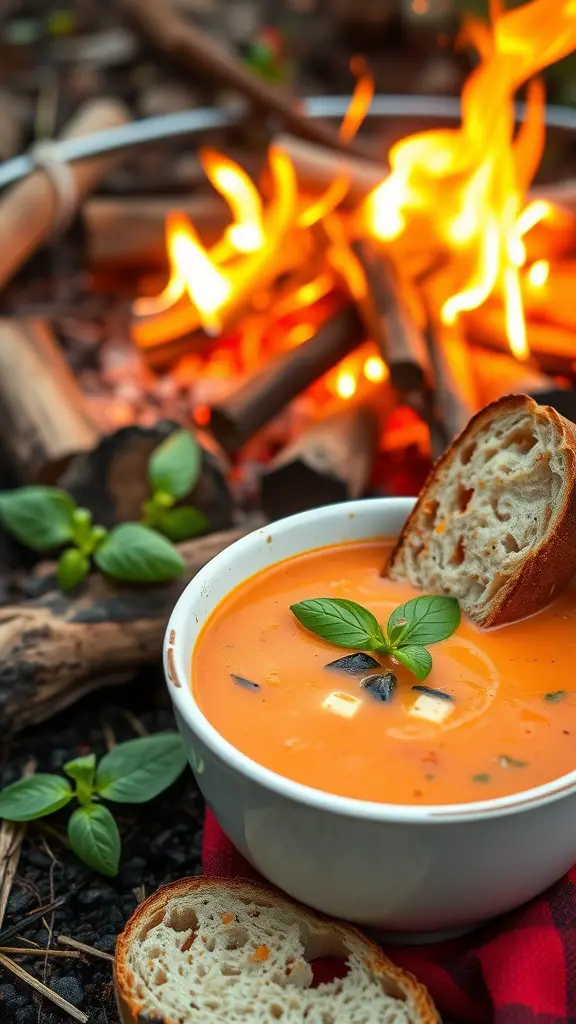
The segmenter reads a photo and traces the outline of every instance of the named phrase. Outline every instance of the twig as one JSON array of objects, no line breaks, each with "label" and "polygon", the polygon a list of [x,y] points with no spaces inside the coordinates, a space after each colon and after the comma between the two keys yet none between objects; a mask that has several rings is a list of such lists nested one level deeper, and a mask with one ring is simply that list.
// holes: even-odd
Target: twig
[{"label": "twig", "polygon": [[[2,925],[13,882],[18,866],[22,844],[26,830],[26,824],[3,821],[0,830],[0,929]],[[23,770],[23,777],[28,777],[34,773],[36,765],[35,760],[29,760]]]},{"label": "twig", "polygon": [[79,890],[82,886],[74,886],[66,894],[56,899],[51,903],[32,912],[15,924],[3,930],[0,934],[0,943],[4,944],[10,938],[37,921],[42,919],[45,915],[57,909],[66,903],[71,896]]},{"label": "twig", "polygon": [[149,734],[147,729],[143,722],[133,712],[126,708],[121,709],[121,714],[139,737],[143,737]]},{"label": "twig", "polygon": [[80,952],[59,950],[41,947],[37,948],[14,947],[6,946],[0,946],[0,953],[16,955],[35,956],[39,955],[64,958],[72,958],[77,959],[81,958]]},{"label": "twig", "polygon": [[[58,862],[45,838],[42,838],[42,844],[51,861],[49,872],[49,893],[51,902],[53,902],[55,897],[54,880],[54,870]],[[54,917],[54,910],[50,915],[49,924],[45,923],[48,933],[48,938],[45,952],[47,954],[50,949],[53,935]],[[47,972],[48,968],[48,961],[46,957],[43,968],[43,982],[46,983]]]},{"label": "twig", "polygon": [[170,0],[118,0],[118,6],[140,34],[159,51],[168,57],[174,66],[179,66],[185,73],[202,74],[217,84],[238,92],[258,108],[276,115],[293,134],[333,149],[347,150],[363,155],[357,146],[347,145],[330,126],[311,119],[299,112],[296,98],[284,90],[272,87],[243,65],[217,42],[187,21]]},{"label": "twig", "polygon": [[88,1024],[89,1017],[28,972],[21,966],[17,964],[2,953],[0,953],[0,965],[34,989],[51,1002],[81,1024]]},{"label": "twig", "polygon": [[74,950],[85,953],[87,955],[96,957],[112,963],[114,962],[114,957],[107,953],[94,947],[74,939],[67,936],[59,935],[56,940],[61,944],[70,947]]}]

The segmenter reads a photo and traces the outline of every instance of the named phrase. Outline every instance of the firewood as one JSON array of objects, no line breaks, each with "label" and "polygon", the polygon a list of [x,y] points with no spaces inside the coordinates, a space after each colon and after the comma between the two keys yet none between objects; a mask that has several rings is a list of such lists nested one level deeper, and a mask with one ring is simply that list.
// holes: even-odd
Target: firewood
[{"label": "firewood", "polygon": [[220,86],[238,92],[257,109],[275,115],[292,133],[330,148],[358,151],[357,147],[343,142],[334,129],[318,120],[312,119],[299,112],[297,100],[285,90],[271,85],[252,72],[215,40],[187,21],[170,0],[118,0],[118,6],[137,31],[154,47],[185,73],[204,76]]},{"label": "firewood", "polygon": [[[574,370],[575,335],[572,330],[551,324],[545,324],[528,320],[527,325],[527,340],[533,361],[541,371],[547,374],[572,374]],[[510,348],[506,333],[506,327],[504,313],[500,308],[485,306],[462,317],[462,321],[467,335],[473,343],[510,354]]]},{"label": "firewood", "polygon": [[359,305],[369,336],[376,342],[389,369],[392,384],[400,390],[410,391],[422,389],[430,377],[430,365],[423,328],[415,320],[403,294],[397,271],[390,259],[380,248],[367,240],[358,240],[352,244],[352,250],[365,275],[366,283],[366,293]]},{"label": "firewood", "polygon": [[[0,286],[5,284],[34,251],[47,239],[56,226],[55,218],[58,212],[59,201],[55,186],[45,171],[39,169],[5,193],[0,200]],[[63,134],[63,138],[72,138],[86,135],[124,124],[130,120],[129,110],[120,101],[100,99],[85,105],[71,122]],[[106,156],[78,162],[70,165],[69,169],[75,193],[67,198],[72,212],[82,197],[94,187],[117,157]]]},{"label": "firewood", "polygon": [[[370,480],[379,440],[379,417],[371,403],[346,403],[340,411],[315,422],[299,437],[285,448],[265,472],[262,481],[261,505],[266,515],[272,520],[312,508],[360,497],[365,494]],[[389,405],[383,391],[381,403]]]},{"label": "firewood", "polygon": [[159,197],[119,198],[97,197],[88,199],[83,208],[83,218],[85,229],[87,261],[91,267],[108,269],[118,267],[136,269],[165,268],[168,262],[165,233],[165,222],[167,214],[177,211],[189,216],[205,246],[215,243],[230,219],[228,208],[220,198],[212,195],[200,195],[191,197]]},{"label": "firewood", "polygon": [[87,412],[85,400],[48,324],[39,319],[0,319],[0,417],[2,421],[1,441],[12,469],[21,483],[53,482],[69,460],[78,453],[90,450],[98,443],[99,433]]},{"label": "firewood", "polygon": [[159,663],[162,639],[171,610],[188,581],[214,556],[262,522],[258,519],[238,528],[189,541],[178,547],[187,565],[185,576],[171,584],[144,587],[118,586],[94,573],[78,595],[68,596],[55,589],[32,603],[0,608],[0,738],[6,738],[26,727],[46,720],[94,690],[129,681],[141,666]]},{"label": "firewood", "polygon": [[433,403],[436,417],[441,427],[440,434],[442,441],[437,441],[435,455],[440,455],[443,451],[466,426],[479,407],[468,347],[466,342],[458,330],[446,327],[430,316],[428,321],[427,338],[434,375]]},{"label": "firewood", "polygon": [[344,154],[338,154],[326,148],[284,133],[275,138],[274,143],[289,156],[295,170],[299,187],[302,192],[313,195],[324,193],[338,177],[343,176],[348,180],[348,191],[343,202],[342,206],[354,206],[371,192],[387,175],[387,169],[374,162]]},{"label": "firewood", "polygon": [[226,453],[236,452],[291,401],[365,340],[362,325],[354,307],[350,306],[335,314],[320,327],[312,338],[297,347],[288,350],[272,360],[223,402],[212,407],[210,427],[213,434]]},{"label": "firewood", "polygon": [[513,356],[484,349],[479,346],[470,346],[470,357],[481,406],[513,393],[528,394],[534,397],[555,387],[554,380],[529,366],[519,363]]}]

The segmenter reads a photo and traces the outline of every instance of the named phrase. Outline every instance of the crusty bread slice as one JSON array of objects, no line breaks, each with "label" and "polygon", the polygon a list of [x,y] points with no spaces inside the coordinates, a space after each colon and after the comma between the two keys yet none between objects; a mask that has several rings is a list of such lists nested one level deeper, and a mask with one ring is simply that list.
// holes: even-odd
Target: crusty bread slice
[{"label": "crusty bread slice", "polygon": [[[354,927],[319,915],[264,886],[240,880],[195,877],[181,880],[160,890],[139,906],[117,941],[115,979],[118,1006],[123,1024],[142,1024],[147,1020],[175,1024],[286,1024],[403,1024],[440,1024],[428,992],[413,977],[392,964],[375,944]],[[347,975],[313,986],[312,960],[331,955],[346,961]]]},{"label": "crusty bread slice", "polygon": [[458,599],[462,608],[473,621],[484,627],[499,626],[531,614],[548,604],[556,592],[566,586],[576,571],[576,427],[550,407],[541,406],[525,395],[502,398],[479,412],[433,468],[383,573],[394,580],[403,581],[430,592],[450,595]]}]

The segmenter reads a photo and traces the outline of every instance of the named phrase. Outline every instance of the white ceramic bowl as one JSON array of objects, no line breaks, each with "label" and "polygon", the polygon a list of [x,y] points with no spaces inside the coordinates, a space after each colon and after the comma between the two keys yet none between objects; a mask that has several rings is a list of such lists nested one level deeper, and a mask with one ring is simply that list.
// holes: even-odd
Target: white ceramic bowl
[{"label": "white ceramic bowl", "polygon": [[171,616],[165,639],[165,670],[170,694],[196,780],[226,834],[247,860],[272,883],[302,902],[327,913],[388,932],[437,933],[464,930],[528,900],[560,878],[576,859],[576,771],[548,784],[516,795],[470,804],[439,806],[408,806],[371,803],[329,794],[286,779],[247,757],[226,741],[200,712],[190,689],[190,659],[201,625],[229,591],[251,575],[287,557],[334,542],[396,536],[413,504],[410,499],[373,499],[316,509],[279,521],[236,542],[210,562],[186,587]]}]

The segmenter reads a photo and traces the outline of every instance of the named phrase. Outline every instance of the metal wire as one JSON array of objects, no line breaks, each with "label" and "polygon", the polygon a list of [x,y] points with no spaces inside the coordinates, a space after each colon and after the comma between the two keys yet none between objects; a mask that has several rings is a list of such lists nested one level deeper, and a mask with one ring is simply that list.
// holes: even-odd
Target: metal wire
[{"label": "metal wire", "polygon": [[[238,123],[246,114],[248,107],[243,103],[225,108],[202,108],[137,121],[82,137],[54,141],[54,154],[61,162],[70,163],[178,137],[193,135],[210,129],[224,127]],[[427,118],[453,121],[460,117],[460,102],[458,98],[391,95],[375,95],[367,116],[393,119],[404,118]],[[306,114],[313,118],[342,118],[346,112],[350,101],[350,96],[328,96],[305,99],[302,105]],[[0,189],[27,176],[35,168],[31,156],[24,154],[0,164]],[[558,106],[549,106],[546,110],[547,127],[576,132],[576,111]],[[525,109],[524,103],[515,107],[517,120],[523,119]]]}]

